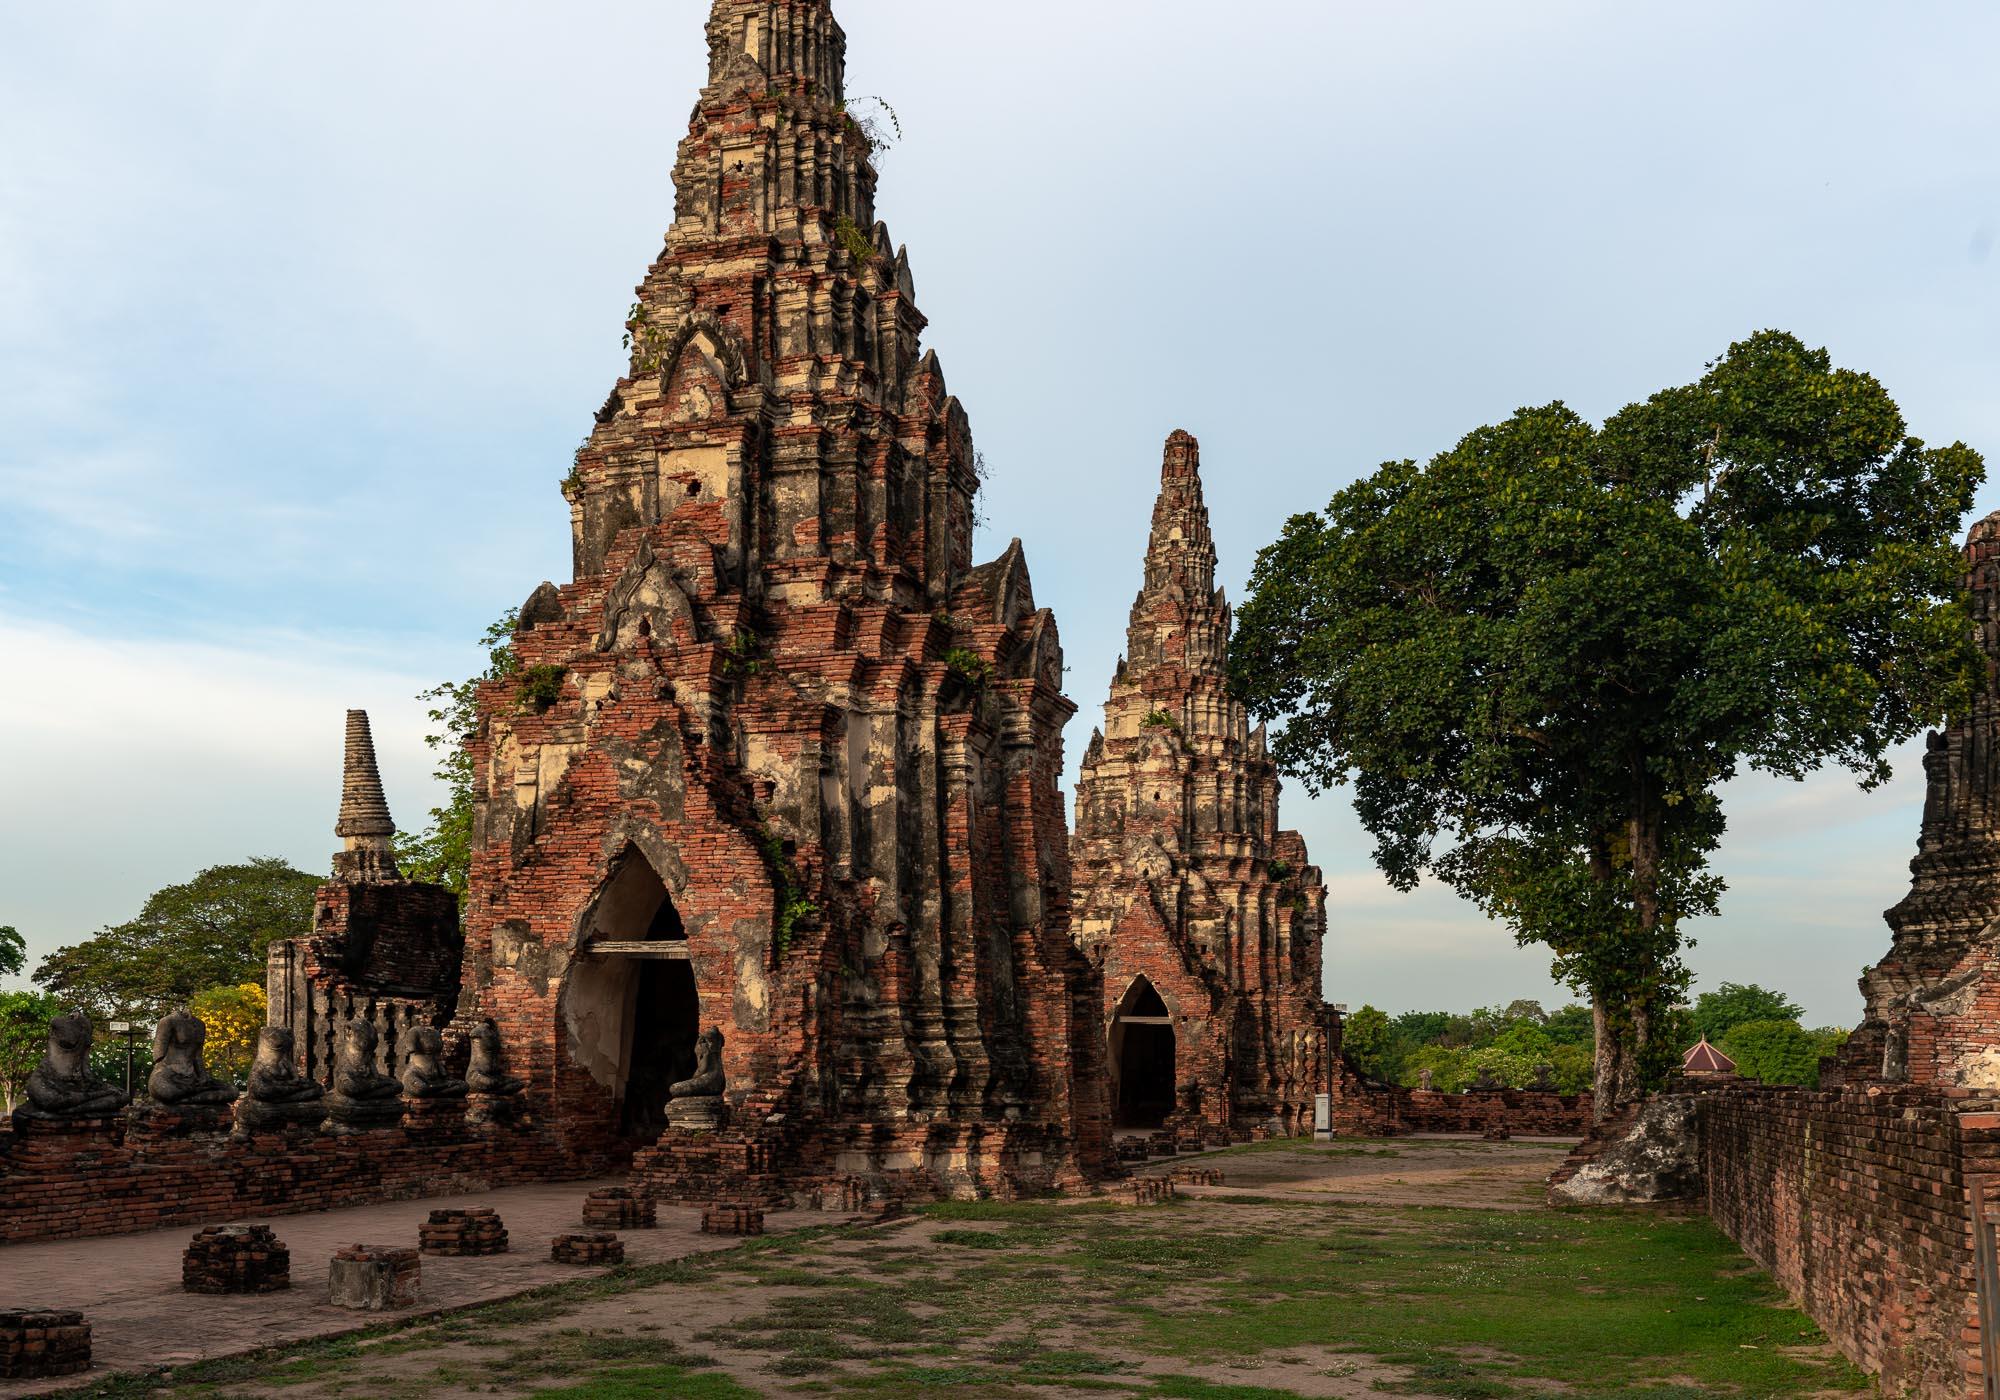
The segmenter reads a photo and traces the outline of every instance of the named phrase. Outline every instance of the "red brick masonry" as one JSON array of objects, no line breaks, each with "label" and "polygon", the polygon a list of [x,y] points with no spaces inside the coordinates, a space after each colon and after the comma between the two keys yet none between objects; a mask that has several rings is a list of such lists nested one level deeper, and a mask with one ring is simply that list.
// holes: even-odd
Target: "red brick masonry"
[{"label": "red brick masonry", "polygon": [[88,1120],[79,1124],[39,1124],[24,1132],[0,1132],[0,1243],[52,1238],[110,1235],[240,1216],[297,1214],[358,1203],[463,1193],[514,1184],[602,1175],[611,1164],[565,1157],[544,1135],[508,1131],[413,1134],[398,1128],[340,1138],[313,1132],[286,1132],[237,1138],[215,1133],[152,1137],[117,1120]]}]

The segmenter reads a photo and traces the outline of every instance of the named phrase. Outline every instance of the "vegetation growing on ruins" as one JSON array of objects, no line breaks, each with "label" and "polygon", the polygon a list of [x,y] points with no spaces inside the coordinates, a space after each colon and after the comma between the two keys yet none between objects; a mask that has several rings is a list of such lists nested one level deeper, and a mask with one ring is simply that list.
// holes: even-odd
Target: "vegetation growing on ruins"
[{"label": "vegetation growing on ruins", "polygon": [[993,675],[993,664],[976,652],[966,648],[952,648],[945,653],[943,659],[948,671],[975,692],[984,693]]},{"label": "vegetation growing on ruins", "polygon": [[857,267],[864,267],[874,262],[878,255],[878,251],[869,236],[849,216],[841,215],[836,221],[834,231],[836,241],[846,251]]},{"label": "vegetation growing on ruins", "polygon": [[101,1029],[113,1017],[150,1022],[210,989],[262,980],[268,944],[311,928],[314,893],[321,880],[272,857],[214,867],[150,895],[136,917],[51,953],[38,967],[32,979],[64,1005],[84,1008]]},{"label": "vegetation growing on ruins", "polygon": [[516,692],[517,701],[522,705],[539,711],[547,709],[560,699],[568,671],[557,665],[538,665],[521,670]]},{"label": "vegetation growing on ruins", "polygon": [[767,828],[761,837],[761,845],[773,875],[777,891],[777,907],[774,920],[773,934],[776,953],[781,958],[788,952],[796,929],[820,916],[820,907],[810,896],[782,837]]},{"label": "vegetation growing on ruins", "polygon": [[433,727],[424,740],[436,758],[433,776],[446,786],[447,801],[429,812],[430,825],[420,833],[397,832],[394,851],[400,869],[407,878],[445,886],[464,898],[472,844],[472,762],[466,746],[477,728],[476,691],[483,682],[511,677],[521,669],[511,642],[518,623],[518,609],[510,609],[484,630],[479,643],[487,661],[483,670],[461,682],[444,682],[416,697],[430,706],[426,715]]},{"label": "vegetation growing on ruins", "polygon": [[848,134],[860,142],[871,160],[877,158],[902,139],[903,134],[898,114],[892,105],[877,95],[864,95],[845,99],[839,105]]},{"label": "vegetation growing on ruins", "polygon": [[1745,767],[1795,779],[1836,763],[1871,787],[1889,776],[1889,749],[1964,705],[1977,682],[1979,659],[1962,602],[1957,526],[1985,469],[1965,445],[1926,448],[1879,383],[1778,331],[1736,343],[1697,383],[1664,391],[1594,427],[1559,402],[1475,431],[1425,465],[1395,461],[1338,494],[1323,513],[1298,515],[1260,556],[1232,650],[1234,680],[1256,714],[1289,721],[1274,742],[1278,760],[1315,790],[1353,781],[1357,813],[1376,839],[1376,861],[1399,890],[1431,874],[1554,955],[1554,973],[1592,1000],[1599,1113],[1629,1101],[1676,1048],[1660,1031],[1687,978],[1680,956],[1688,921],[1715,911],[1724,883],[1708,864],[1724,828],[1718,788]]}]

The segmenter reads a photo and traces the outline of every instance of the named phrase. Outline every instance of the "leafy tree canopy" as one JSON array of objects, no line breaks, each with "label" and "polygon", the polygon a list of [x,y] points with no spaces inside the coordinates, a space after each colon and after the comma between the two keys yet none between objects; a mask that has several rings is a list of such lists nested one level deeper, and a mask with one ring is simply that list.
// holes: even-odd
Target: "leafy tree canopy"
[{"label": "leafy tree canopy", "polygon": [[206,1033],[204,1051],[206,1062],[211,1073],[240,1080],[246,1077],[253,1060],[259,1030],[265,1025],[268,1011],[267,992],[261,984],[247,982],[239,985],[208,988],[192,998],[189,1011],[203,1023]]},{"label": "leafy tree canopy", "polygon": [[1698,1037],[1704,1037],[1718,1046],[1734,1027],[1751,1022],[1797,1022],[1804,1009],[1784,994],[1755,985],[1724,982],[1715,991],[1702,993],[1694,1002],[1692,1010],[1693,1025]]},{"label": "leafy tree canopy", "polygon": [[1889,749],[1960,707],[1974,691],[1980,664],[1960,594],[1959,524],[1985,468],[1964,444],[1926,448],[1880,384],[1779,331],[1737,343],[1696,383],[1656,394],[1595,428],[1559,402],[1475,431],[1425,466],[1395,461],[1339,493],[1323,514],[1297,516],[1260,556],[1231,650],[1236,687],[1259,717],[1289,720],[1273,745],[1280,764],[1316,790],[1350,780],[1381,869],[1402,890],[1429,872],[1554,955],[1554,972],[1594,1002],[1600,1113],[1628,1100],[1675,1051],[1658,1024],[1685,984],[1683,924],[1716,908],[1723,884],[1707,867],[1724,828],[1717,788],[1745,766],[1794,779],[1834,762],[1873,785],[1887,777]]},{"label": "leafy tree canopy", "polygon": [[26,962],[26,950],[24,937],[12,925],[0,925],[0,976],[15,976],[20,974]]},{"label": "leafy tree canopy", "polygon": [[46,1053],[49,1023],[59,1012],[59,1004],[54,997],[32,992],[0,992],[0,1097],[10,1113],[24,1093],[26,1081]]},{"label": "leafy tree canopy", "polygon": [[102,1026],[111,1017],[146,1020],[188,1003],[203,989],[261,980],[267,947],[274,940],[310,930],[314,892],[321,880],[271,857],[211,868],[184,883],[168,886],[149,897],[137,917],[54,952],[36,970],[33,980],[63,1004],[83,1007]]},{"label": "leafy tree canopy", "polygon": [[1744,1022],[1729,1028],[1717,1046],[1736,1063],[1738,1074],[1770,1084],[1817,1086],[1819,1059],[1834,1054],[1849,1036],[1845,1030],[1806,1030],[1788,1018]]},{"label": "leafy tree canopy", "polygon": [[466,888],[473,841],[473,769],[466,745],[477,730],[476,691],[482,682],[513,676],[521,667],[511,644],[518,620],[518,609],[510,609],[484,631],[480,642],[488,660],[483,672],[460,682],[445,682],[417,696],[432,706],[427,714],[434,727],[425,742],[438,758],[433,774],[447,785],[448,802],[430,811],[430,826],[420,834],[397,833],[394,849],[401,871],[407,878],[446,886],[463,898]]}]

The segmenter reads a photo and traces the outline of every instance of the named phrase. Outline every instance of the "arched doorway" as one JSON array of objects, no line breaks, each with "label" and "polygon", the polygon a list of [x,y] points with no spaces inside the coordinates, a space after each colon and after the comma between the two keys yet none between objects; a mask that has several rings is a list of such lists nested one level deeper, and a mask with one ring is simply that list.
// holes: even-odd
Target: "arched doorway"
[{"label": "arched doorway", "polygon": [[563,997],[563,1012],[574,1060],[609,1091],[617,1104],[619,1134],[650,1142],[666,1127],[667,1086],[694,1073],[694,1046],[700,1029],[700,1006],[682,919],[658,873],[635,848],[624,855],[586,918],[578,957],[572,966]]},{"label": "arched doorway", "polygon": [[1149,1129],[1160,1127],[1175,1108],[1176,1043],[1171,1014],[1159,992],[1145,976],[1136,977],[1120,1001],[1111,1026],[1110,1049],[1117,1076],[1116,1127]]}]

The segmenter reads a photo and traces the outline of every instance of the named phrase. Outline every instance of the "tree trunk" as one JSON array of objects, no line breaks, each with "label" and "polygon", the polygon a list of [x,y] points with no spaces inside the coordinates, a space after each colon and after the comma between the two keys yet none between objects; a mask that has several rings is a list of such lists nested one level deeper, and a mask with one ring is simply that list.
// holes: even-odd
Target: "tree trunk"
[{"label": "tree trunk", "polygon": [[1602,990],[1591,988],[1594,1037],[1593,1082],[1594,1103],[1593,1122],[1600,1125],[1609,1119],[1613,1112],[1621,1076],[1620,1045]]}]

